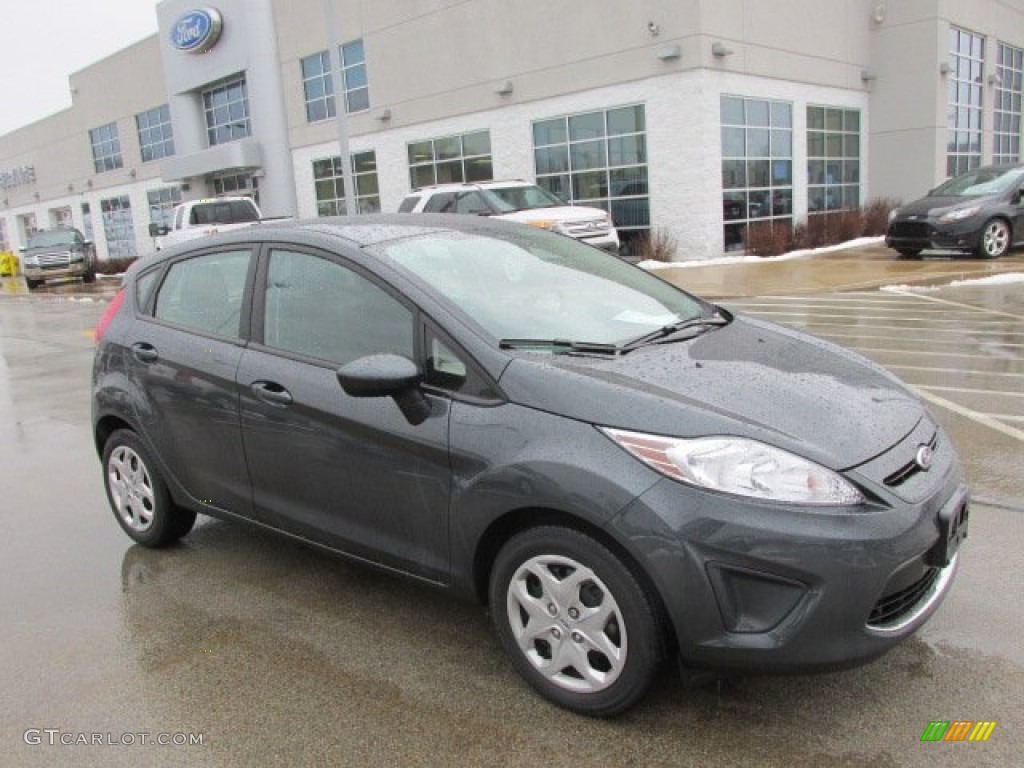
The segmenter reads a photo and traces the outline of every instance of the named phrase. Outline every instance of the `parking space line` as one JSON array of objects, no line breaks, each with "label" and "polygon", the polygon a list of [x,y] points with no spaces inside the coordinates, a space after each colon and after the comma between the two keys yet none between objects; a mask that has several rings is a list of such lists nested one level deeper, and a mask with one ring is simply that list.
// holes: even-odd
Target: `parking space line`
[{"label": "parking space line", "polygon": [[910,294],[900,291],[895,291],[901,295],[913,295],[922,300],[938,303],[949,306],[954,306],[973,310],[982,313],[998,315],[1018,321],[1024,321],[1024,317],[1013,313],[993,309],[985,307],[977,307],[972,305],[954,301],[935,296],[923,294]]},{"label": "parking space line", "polygon": [[[983,371],[964,371],[963,369],[955,368],[904,365],[886,363],[883,367],[891,369],[932,372],[942,374],[976,374],[986,377],[993,377],[1024,378],[1024,373],[995,372]],[[988,390],[991,392],[998,392],[998,390]]]},{"label": "parking space line", "polygon": [[953,412],[1020,442],[1024,442],[1024,431],[1005,424],[987,415],[969,409],[913,385],[912,388],[919,396],[937,406]]},{"label": "parking space line", "polygon": [[915,385],[916,387],[935,391],[948,392],[953,392],[963,394],[997,395],[1001,397],[1009,397],[1024,398],[1024,392],[1017,391],[1003,392],[994,392],[988,389],[969,388],[953,387],[937,385]]},{"label": "parking space line", "polygon": [[[855,345],[851,345],[851,348],[861,352],[887,353],[903,355],[914,355],[926,357],[931,356],[1005,362],[1006,358],[1001,358],[990,355],[981,355],[961,353],[926,350],[907,350],[890,348],[870,347]],[[1020,358],[1024,363],[1024,357]],[[1014,360],[1019,359],[1014,356]]]},{"label": "parking space line", "polygon": [[[841,319],[848,320],[852,318],[857,320],[859,325],[861,320],[890,320],[895,317],[908,322],[944,323],[957,325],[955,329],[962,332],[963,318],[949,317],[949,313],[942,313],[942,318],[931,318],[901,315],[878,315],[844,314],[814,313],[814,318]],[[973,316],[971,320],[972,324],[980,324],[988,326],[1000,325],[1004,326],[1017,324],[1012,321],[1001,319],[979,319]],[[773,317],[790,316],[805,317],[806,313],[791,311],[758,311],[756,315]],[[1017,333],[1014,335],[1024,335],[1024,333]],[[866,327],[871,327],[870,322]]]},{"label": "parking space line", "polygon": [[[893,336],[878,336],[855,333],[851,334],[844,334],[832,332],[825,333],[817,334],[830,339],[855,339],[866,340],[871,339],[893,341]],[[963,339],[959,338],[954,340],[947,340],[929,339],[929,344],[954,344],[959,346],[963,346]],[[1000,342],[998,347],[1024,348],[1024,343],[1020,344],[1009,342]],[[915,341],[917,340],[907,337],[894,340],[897,341]]]}]

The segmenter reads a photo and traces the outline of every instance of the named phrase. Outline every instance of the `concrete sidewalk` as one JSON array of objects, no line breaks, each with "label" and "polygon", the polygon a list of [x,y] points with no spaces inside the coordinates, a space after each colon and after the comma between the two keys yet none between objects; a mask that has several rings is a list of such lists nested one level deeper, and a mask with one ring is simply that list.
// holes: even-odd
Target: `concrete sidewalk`
[{"label": "concrete sidewalk", "polygon": [[944,284],[955,280],[974,279],[1002,273],[1024,273],[1024,251],[1018,250],[1001,259],[991,261],[959,256],[938,255],[917,260],[903,260],[880,242],[783,260],[768,259],[738,263],[717,263],[713,261],[691,266],[657,269],[655,273],[672,283],[703,297],[721,299],[766,295],[786,295],[842,291],[873,290],[885,285],[903,284],[924,285]]}]

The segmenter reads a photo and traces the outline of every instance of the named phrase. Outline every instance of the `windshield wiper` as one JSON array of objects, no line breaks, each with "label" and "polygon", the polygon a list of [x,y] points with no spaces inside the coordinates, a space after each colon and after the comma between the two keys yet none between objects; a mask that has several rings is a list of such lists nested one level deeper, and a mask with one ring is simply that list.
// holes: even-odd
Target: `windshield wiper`
[{"label": "windshield wiper", "polygon": [[559,351],[616,355],[620,352],[619,346],[614,344],[597,342],[576,341],[564,339],[509,338],[499,340],[499,349],[516,349],[549,348]]},{"label": "windshield wiper", "polygon": [[[641,335],[625,342],[618,347],[620,351],[625,352],[650,344],[655,344],[681,340],[677,338],[672,338],[683,331],[696,329],[705,330],[709,327],[726,325],[730,322],[728,318],[716,312],[712,315],[695,317],[667,324],[653,331]],[[689,334],[686,338],[693,337]]]}]

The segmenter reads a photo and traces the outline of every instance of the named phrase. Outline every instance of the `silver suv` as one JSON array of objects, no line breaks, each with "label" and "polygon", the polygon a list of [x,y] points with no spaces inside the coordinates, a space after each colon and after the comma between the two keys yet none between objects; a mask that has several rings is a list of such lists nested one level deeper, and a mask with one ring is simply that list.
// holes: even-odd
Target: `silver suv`
[{"label": "silver suv", "polygon": [[615,254],[619,251],[619,237],[607,212],[598,208],[569,205],[548,191],[534,184],[519,180],[434,185],[418,189],[405,198],[399,208],[399,213],[453,213],[488,216],[519,222],[565,235]]}]

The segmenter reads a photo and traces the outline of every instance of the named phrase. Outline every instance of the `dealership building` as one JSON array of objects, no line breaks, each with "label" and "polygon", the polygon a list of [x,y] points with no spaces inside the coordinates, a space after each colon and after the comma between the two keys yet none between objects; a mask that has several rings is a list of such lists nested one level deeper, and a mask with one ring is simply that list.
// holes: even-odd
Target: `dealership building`
[{"label": "dealership building", "polygon": [[22,247],[32,230],[74,225],[96,242],[101,258],[141,256],[154,249],[148,225],[168,222],[172,207],[183,200],[227,194],[254,195],[266,216],[312,217],[345,213],[345,179],[349,179],[352,204],[364,212],[395,211],[412,188],[436,183],[511,178],[533,180],[570,202],[610,210],[627,249],[652,229],[673,235],[680,259],[705,259],[742,249],[752,222],[791,223],[879,198],[912,199],[952,174],[986,163],[1020,161],[1024,24],[1024,3],[1017,0],[667,0],[253,0],[165,0],[156,7],[158,33],[69,76],[72,107],[0,137],[0,251]]}]

